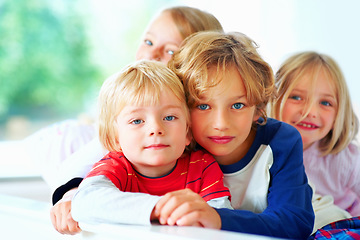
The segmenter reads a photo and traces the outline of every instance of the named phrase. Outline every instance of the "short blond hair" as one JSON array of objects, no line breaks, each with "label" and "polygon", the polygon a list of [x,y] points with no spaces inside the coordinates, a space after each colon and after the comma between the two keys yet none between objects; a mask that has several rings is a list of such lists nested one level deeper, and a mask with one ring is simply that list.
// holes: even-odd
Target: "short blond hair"
[{"label": "short blond hair", "polygon": [[162,13],[166,12],[170,14],[179,32],[184,39],[194,33],[202,31],[218,31],[222,32],[223,30],[222,26],[218,20],[215,16],[209,13],[199,9],[193,7],[183,6],[177,6],[173,7],[167,8],[162,11]]},{"label": "short blond hair", "polygon": [[141,60],[127,66],[122,71],[111,76],[103,83],[99,95],[99,135],[100,141],[105,148],[110,151],[121,151],[118,140],[117,121],[117,117],[126,105],[150,105],[157,104],[160,100],[160,94],[164,89],[169,90],[178,98],[183,105],[184,112],[186,116],[187,125],[190,126],[190,120],[189,111],[187,107],[183,85],[177,75],[162,63],[148,60]]},{"label": "short blond hair", "polygon": [[215,78],[210,81],[208,74],[209,68],[216,67],[218,75],[225,73],[228,67],[235,66],[239,73],[244,83],[247,95],[247,100],[251,106],[255,105],[257,112],[264,119],[263,124],[265,124],[267,119],[265,108],[270,99],[274,97],[274,78],[271,66],[263,60],[257,51],[257,46],[255,42],[242,33],[235,32],[231,33],[211,32],[199,32],[185,39],[179,51],[176,52],[168,65],[179,77],[183,82],[187,96],[188,106],[192,108],[200,101],[200,97],[206,90],[219,84],[222,79],[221,77]]},{"label": "short blond hair", "polygon": [[[305,75],[315,82],[320,71],[324,71],[328,78],[332,83],[337,92],[336,96],[337,106],[337,112],[333,129],[319,142],[319,149],[323,155],[331,154],[335,154],[343,150],[357,135],[359,122],[357,117],[353,109],[347,85],[343,74],[339,66],[334,59],[327,55],[311,51],[298,53],[293,55],[286,60],[284,62],[276,73],[276,85],[278,94],[278,98],[272,103],[271,115],[277,119],[282,120],[283,110],[286,101],[294,88]],[[303,118],[305,118],[311,106],[307,106],[308,109],[305,109]],[[314,84],[309,87],[310,92],[314,90]]]}]

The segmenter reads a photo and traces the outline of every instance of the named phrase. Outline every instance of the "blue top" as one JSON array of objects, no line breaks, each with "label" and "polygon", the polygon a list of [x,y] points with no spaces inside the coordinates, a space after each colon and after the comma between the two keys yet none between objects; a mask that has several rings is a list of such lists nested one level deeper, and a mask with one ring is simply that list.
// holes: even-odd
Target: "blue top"
[{"label": "blue top", "polygon": [[306,239],[312,232],[314,221],[314,214],[311,201],[312,197],[312,191],[308,183],[303,164],[303,153],[302,140],[298,131],[293,127],[285,123],[269,118],[266,124],[262,126],[258,125],[255,139],[247,154],[237,163],[230,165],[220,165],[225,177],[224,182],[229,188],[232,195],[232,205],[237,210],[223,209],[216,209],[220,216],[222,221],[222,229],[239,232],[297,239]]}]

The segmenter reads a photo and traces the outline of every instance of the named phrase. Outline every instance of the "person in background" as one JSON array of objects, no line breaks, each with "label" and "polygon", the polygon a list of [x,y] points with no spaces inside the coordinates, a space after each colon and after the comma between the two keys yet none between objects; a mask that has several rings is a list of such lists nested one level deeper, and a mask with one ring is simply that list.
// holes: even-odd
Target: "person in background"
[{"label": "person in background", "polygon": [[347,211],[353,216],[360,216],[360,154],[359,147],[355,143],[359,123],[354,111],[345,79],[340,68],[333,58],[327,55],[314,52],[301,52],[289,57],[281,66],[276,75],[276,80],[278,96],[272,107],[272,115],[276,118],[292,125],[300,132],[302,138],[305,170],[309,179],[316,187],[316,192],[322,195],[331,195],[334,199],[334,204]]},{"label": "person in background", "polygon": [[[81,181],[91,169],[92,165],[104,156],[107,152],[101,145],[93,127],[87,127],[80,131],[77,124],[70,127],[60,124],[54,129],[44,129],[42,133],[37,134],[37,139],[32,138],[33,145],[37,146],[50,155],[44,156],[45,162],[48,166],[45,170],[44,177],[47,182],[56,189],[53,194],[53,206],[50,212],[51,221],[56,230],[63,234],[75,234],[81,231],[76,221],[74,221],[71,215],[71,199]],[[163,9],[153,19],[145,31],[136,55],[136,60],[147,59],[159,61],[167,63],[185,38],[196,32],[210,30],[223,32],[223,29],[219,21],[211,14],[196,8],[179,6]],[[46,134],[52,131],[56,132],[50,136]],[[82,140],[82,131],[85,136]],[[65,133],[72,133],[71,135],[63,134]],[[36,139],[42,140],[37,142]]]},{"label": "person in background", "polygon": [[156,220],[156,218],[146,219],[139,217],[142,213],[128,207],[135,203],[130,194],[125,196],[122,192],[145,193],[155,195],[155,198],[144,198],[144,201],[136,201],[136,205],[155,206],[161,196],[169,192],[186,188],[200,194],[209,205],[219,208],[231,208],[229,191],[223,184],[223,174],[215,160],[210,154],[202,150],[194,151],[184,149],[191,144],[190,115],[186,103],[184,88],[178,77],[163,64],[154,61],[142,60],[134,63],[107,79],[100,90],[99,99],[100,114],[99,119],[99,129],[100,141],[105,148],[110,151],[103,159],[95,164],[87,176],[80,185],[72,201],[72,216],[77,221],[92,223],[109,223],[150,224],[150,220]]}]

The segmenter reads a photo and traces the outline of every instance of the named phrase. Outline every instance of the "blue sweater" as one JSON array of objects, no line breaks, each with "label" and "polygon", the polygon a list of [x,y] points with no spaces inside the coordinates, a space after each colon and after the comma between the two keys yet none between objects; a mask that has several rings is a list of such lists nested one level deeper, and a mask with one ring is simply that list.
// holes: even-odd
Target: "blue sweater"
[{"label": "blue sweater", "polygon": [[232,195],[232,205],[237,210],[221,209],[216,209],[220,216],[222,221],[222,229],[239,232],[257,234],[269,236],[284,237],[294,239],[306,239],[312,232],[314,221],[314,214],[311,201],[312,197],[312,191],[308,183],[303,164],[303,152],[301,136],[296,129],[285,123],[269,118],[266,125],[258,126],[256,136],[254,141],[246,156],[237,163],[230,165],[220,165],[221,168],[225,175],[225,183],[229,188]]}]

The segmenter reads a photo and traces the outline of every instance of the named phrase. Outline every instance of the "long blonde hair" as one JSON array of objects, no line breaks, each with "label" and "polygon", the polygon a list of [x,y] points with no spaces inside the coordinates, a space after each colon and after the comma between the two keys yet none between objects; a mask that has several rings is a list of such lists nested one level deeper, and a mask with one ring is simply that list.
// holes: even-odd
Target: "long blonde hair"
[{"label": "long blonde hair", "polygon": [[265,124],[267,118],[265,108],[268,102],[274,95],[274,78],[272,69],[269,64],[263,60],[257,51],[257,45],[252,40],[242,33],[200,32],[185,39],[179,51],[175,52],[173,58],[169,61],[168,65],[180,78],[183,82],[187,96],[188,105],[191,109],[200,100],[200,96],[208,89],[217,85],[222,81],[221,77],[218,78],[208,79],[208,71],[210,67],[216,67],[218,75],[224,73],[229,66],[235,66],[239,73],[245,85],[247,95],[247,99],[250,105],[255,105],[257,112],[264,119],[263,124]]},{"label": "long blonde hair", "polygon": [[120,72],[109,77],[102,85],[99,95],[99,135],[100,141],[105,148],[110,151],[121,151],[118,140],[117,121],[117,117],[125,106],[130,104],[135,105],[150,105],[157,104],[160,100],[160,94],[164,89],[169,90],[178,98],[183,105],[184,111],[188,127],[190,126],[190,115],[186,103],[184,88],[180,80],[175,73],[166,67],[163,63],[147,60],[142,60],[129,65]]},{"label": "long blonde hair", "polygon": [[[297,84],[305,75],[315,81],[320,71],[324,71],[328,78],[333,84],[337,92],[336,99],[338,106],[337,112],[333,129],[319,142],[319,149],[323,155],[331,154],[335,154],[343,150],[357,135],[359,124],[358,119],[353,109],[346,81],[340,68],[333,58],[327,55],[311,51],[298,53],[285,60],[276,74],[277,99],[272,103],[271,114],[274,118],[282,120],[284,105],[291,92]],[[307,113],[311,110],[305,108],[303,118],[305,118]]]}]

